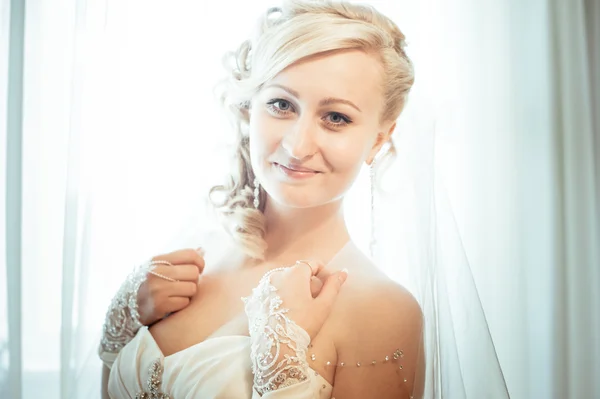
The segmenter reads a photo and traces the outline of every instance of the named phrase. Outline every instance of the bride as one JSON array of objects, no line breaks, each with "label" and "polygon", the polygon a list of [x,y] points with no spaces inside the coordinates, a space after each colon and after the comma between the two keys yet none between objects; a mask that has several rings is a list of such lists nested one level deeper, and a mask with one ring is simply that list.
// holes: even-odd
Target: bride
[{"label": "bride", "polygon": [[342,210],[343,199],[364,164],[371,166],[394,151],[391,139],[414,80],[413,66],[404,51],[404,36],[393,22],[369,6],[323,1],[286,1],[281,8],[270,9],[259,22],[255,37],[243,43],[230,60],[229,78],[222,84],[221,100],[233,119],[237,140],[234,163],[228,183],[211,189],[211,199],[221,215],[229,237],[213,248],[201,242],[202,250],[186,249],[154,257],[151,262],[135,270],[117,293],[108,311],[99,352],[104,364],[104,395],[113,398],[345,398],[423,398],[426,384],[425,329],[422,308],[409,291],[383,274],[350,238]]}]

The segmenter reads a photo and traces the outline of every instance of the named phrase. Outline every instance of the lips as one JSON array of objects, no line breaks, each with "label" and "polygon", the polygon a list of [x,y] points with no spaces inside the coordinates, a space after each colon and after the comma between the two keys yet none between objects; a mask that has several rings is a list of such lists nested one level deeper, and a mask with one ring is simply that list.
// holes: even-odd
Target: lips
[{"label": "lips", "polygon": [[312,169],[301,167],[294,165],[285,165],[277,163],[272,163],[276,168],[281,171],[281,173],[289,179],[300,179],[309,178],[317,175],[321,173]]},{"label": "lips", "polygon": [[311,169],[298,166],[294,165],[290,165],[274,163],[277,165],[285,168],[291,171],[307,173],[319,173],[318,171]]}]

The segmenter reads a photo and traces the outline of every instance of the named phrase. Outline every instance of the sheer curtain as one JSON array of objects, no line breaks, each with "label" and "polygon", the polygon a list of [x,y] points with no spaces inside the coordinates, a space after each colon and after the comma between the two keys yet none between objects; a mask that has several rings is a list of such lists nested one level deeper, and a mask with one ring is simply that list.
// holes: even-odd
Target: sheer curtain
[{"label": "sheer curtain", "polygon": [[[233,49],[259,13],[274,1],[206,2],[178,0],[166,4],[136,0],[41,0],[34,2],[0,0],[0,181],[0,256],[0,396],[14,398],[99,398],[100,363],[95,353],[100,327],[108,301],[129,269],[153,254],[197,243],[197,226],[205,223],[203,194],[225,166],[223,147],[227,129],[210,92],[220,73],[220,57],[225,50]],[[369,1],[394,18],[409,39],[409,53],[416,65],[417,81],[411,105],[427,113],[436,126],[438,157],[512,398],[600,398],[600,383],[592,378],[600,373],[600,296],[599,173],[600,8],[594,0],[564,2],[553,0],[482,2],[472,0],[384,1]],[[362,174],[347,201],[348,209],[368,209],[367,173]],[[367,248],[368,212],[347,212],[354,237]]]}]

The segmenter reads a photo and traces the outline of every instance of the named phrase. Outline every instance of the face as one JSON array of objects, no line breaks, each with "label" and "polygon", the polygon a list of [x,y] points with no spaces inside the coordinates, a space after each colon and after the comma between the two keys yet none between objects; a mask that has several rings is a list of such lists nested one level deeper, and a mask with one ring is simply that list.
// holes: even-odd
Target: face
[{"label": "face", "polygon": [[272,201],[294,208],[305,208],[319,206],[341,199],[351,186],[365,162],[369,163],[393,131],[394,123],[381,123],[380,118],[384,105],[382,85],[382,67],[374,56],[358,51],[352,50],[317,56],[293,64],[264,85],[262,89],[252,100],[250,115],[250,152],[254,173]]}]

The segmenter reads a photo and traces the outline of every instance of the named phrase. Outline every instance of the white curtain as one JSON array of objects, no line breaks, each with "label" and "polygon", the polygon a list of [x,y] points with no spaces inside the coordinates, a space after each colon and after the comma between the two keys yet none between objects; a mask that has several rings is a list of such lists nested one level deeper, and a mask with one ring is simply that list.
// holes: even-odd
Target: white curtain
[{"label": "white curtain", "polygon": [[[153,254],[194,244],[194,227],[205,222],[203,195],[225,167],[222,147],[228,131],[210,92],[220,73],[221,53],[233,49],[270,1],[203,2],[188,0],[166,2],[89,0],[0,0],[0,226],[0,362],[0,398],[99,398],[100,363],[95,353],[100,328],[108,301],[129,269]],[[435,121],[443,173],[512,398],[600,398],[600,315],[600,213],[597,205],[600,199],[600,5],[595,0],[549,0],[480,2],[475,0],[379,1],[369,1],[392,17],[409,38],[409,53],[416,65],[417,81],[411,102]],[[369,212],[347,212],[355,239],[366,247],[367,218]],[[364,173],[347,201],[350,209],[368,209],[368,190]]]}]

